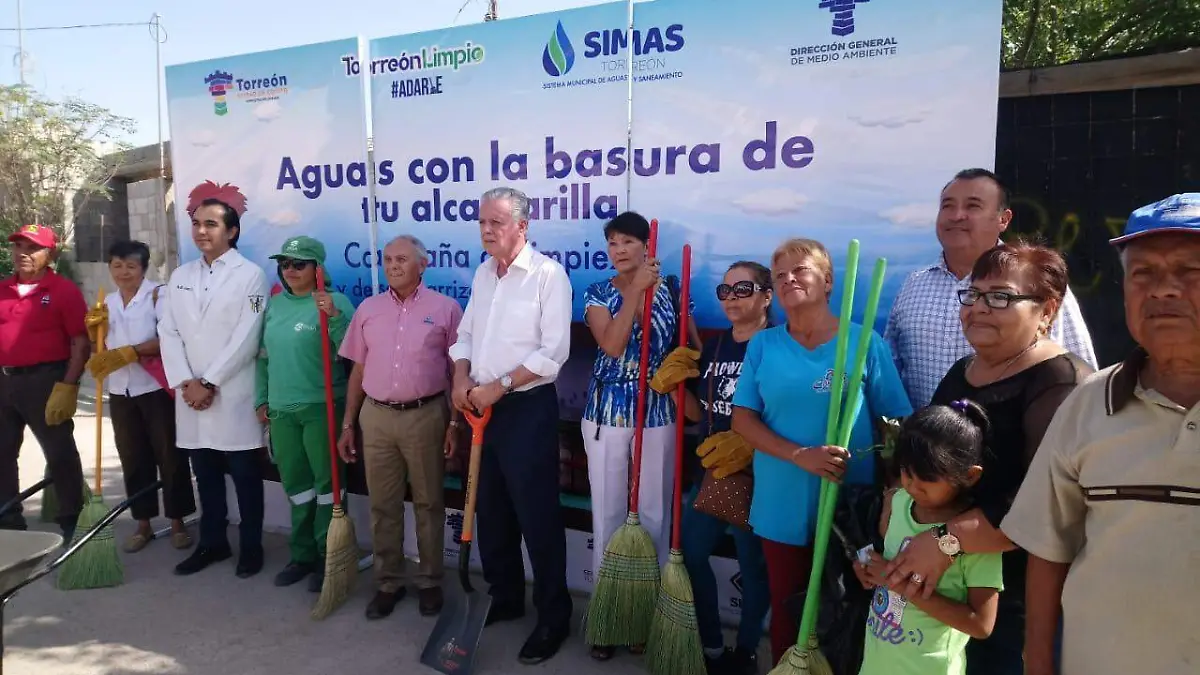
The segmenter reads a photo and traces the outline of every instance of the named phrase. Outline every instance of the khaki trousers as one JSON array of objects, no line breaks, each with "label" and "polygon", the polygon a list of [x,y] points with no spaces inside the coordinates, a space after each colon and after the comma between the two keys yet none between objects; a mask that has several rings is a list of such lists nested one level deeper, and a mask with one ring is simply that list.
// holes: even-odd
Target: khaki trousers
[{"label": "khaki trousers", "polygon": [[400,411],[388,408],[368,399],[363,405],[359,418],[363,443],[363,458],[370,503],[375,582],[379,591],[394,593],[405,585],[406,561],[404,555],[404,515],[406,487],[410,485],[417,530],[419,565],[413,583],[419,589],[439,586],[443,575],[445,513],[443,490],[445,463],[443,447],[449,419],[449,408],[444,398],[418,408]]}]

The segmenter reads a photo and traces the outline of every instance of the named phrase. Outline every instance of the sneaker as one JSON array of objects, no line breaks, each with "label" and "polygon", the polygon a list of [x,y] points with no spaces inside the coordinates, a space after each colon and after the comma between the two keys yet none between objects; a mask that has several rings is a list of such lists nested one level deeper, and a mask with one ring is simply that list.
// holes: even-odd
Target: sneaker
[{"label": "sneaker", "polygon": [[325,576],[323,563],[320,563],[315,566],[313,573],[309,578],[307,587],[309,592],[314,593],[318,593],[322,592]]},{"label": "sneaker", "polygon": [[284,587],[293,585],[303,580],[313,572],[315,566],[311,563],[302,563],[291,561],[274,577],[274,585],[278,587]]}]

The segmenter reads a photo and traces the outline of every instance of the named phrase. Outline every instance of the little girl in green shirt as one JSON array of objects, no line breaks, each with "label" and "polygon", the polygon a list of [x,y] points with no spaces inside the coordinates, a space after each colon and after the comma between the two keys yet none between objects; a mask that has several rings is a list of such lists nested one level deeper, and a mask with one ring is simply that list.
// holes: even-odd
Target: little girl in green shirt
[{"label": "little girl in green shirt", "polygon": [[[901,488],[886,496],[880,526],[884,539],[883,557],[871,550],[868,559],[855,565],[855,573],[866,588],[875,590],[867,620],[863,662],[859,675],[964,675],[966,667],[965,649],[970,638],[986,639],[993,629],[1002,582],[1001,554],[962,554],[955,556],[928,600],[917,594],[909,598],[887,587],[883,574],[887,561],[895,557],[912,538],[934,529],[973,506],[971,492],[982,474],[981,460],[989,423],[983,409],[971,401],[954,401],[950,406],[932,405],[917,412],[903,424],[893,457],[901,477]],[[912,578],[908,588],[922,583],[922,579]]]}]

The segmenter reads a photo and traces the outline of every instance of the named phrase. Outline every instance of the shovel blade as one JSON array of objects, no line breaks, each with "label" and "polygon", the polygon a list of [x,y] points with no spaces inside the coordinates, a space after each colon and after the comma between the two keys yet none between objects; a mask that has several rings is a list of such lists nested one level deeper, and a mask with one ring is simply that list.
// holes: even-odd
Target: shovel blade
[{"label": "shovel blade", "polygon": [[475,591],[454,594],[440,616],[422,652],[421,663],[445,675],[470,675],[473,671],[475,657],[492,600],[491,595]]}]

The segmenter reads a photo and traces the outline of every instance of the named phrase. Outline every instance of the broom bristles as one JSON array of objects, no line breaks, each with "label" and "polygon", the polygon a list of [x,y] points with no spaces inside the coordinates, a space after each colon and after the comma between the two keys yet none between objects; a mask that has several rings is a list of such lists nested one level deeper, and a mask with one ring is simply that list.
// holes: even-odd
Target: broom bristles
[{"label": "broom bristles", "polygon": [[816,636],[811,636],[808,643],[809,665],[809,671],[810,675],[834,675],[832,665],[820,650],[818,641]]},{"label": "broom bristles", "polygon": [[[100,531],[86,544],[63,563],[57,578],[57,587],[62,590],[88,589],[109,587],[121,585],[124,581],[123,568],[118,552],[111,523]],[[100,496],[92,496],[81,510],[71,544],[75,544],[109,513]]]},{"label": "broom bristles", "polygon": [[614,534],[605,549],[597,579],[596,587],[589,604],[586,628],[586,642],[593,646],[632,646],[645,644],[648,638],[655,608],[660,580],[660,571],[653,541],[646,530],[641,527],[636,514],[630,513],[625,522]]},{"label": "broom bristles", "polygon": [[769,671],[769,675],[814,675],[812,657],[809,651],[800,649],[799,645],[794,645],[781,659],[773,669]]},{"label": "broom bristles", "polygon": [[[56,523],[59,513],[59,502],[57,492],[54,485],[50,483],[43,491],[43,498],[41,504],[40,517],[40,521],[44,523]],[[82,503],[85,505],[91,501],[92,493],[86,482],[83,487],[82,498]]]},{"label": "broom bristles", "polygon": [[311,617],[316,620],[325,618],[343,604],[352,593],[358,574],[359,551],[353,523],[341,506],[335,506],[327,534],[326,545],[325,575],[320,596],[311,613]]},{"label": "broom bristles", "polygon": [[647,643],[646,662],[648,670],[656,675],[703,675],[707,672],[703,649],[698,630],[693,591],[681,552],[672,549],[668,563],[662,570],[662,581]]}]

